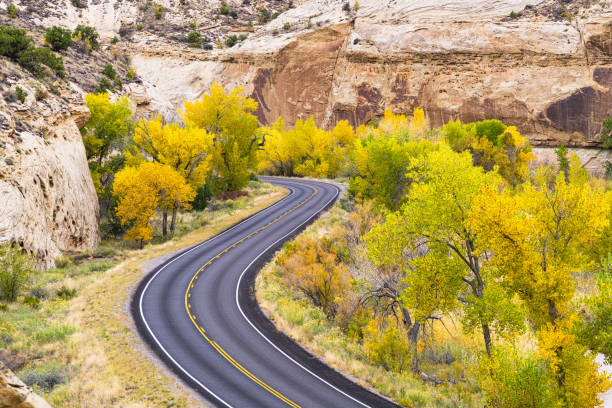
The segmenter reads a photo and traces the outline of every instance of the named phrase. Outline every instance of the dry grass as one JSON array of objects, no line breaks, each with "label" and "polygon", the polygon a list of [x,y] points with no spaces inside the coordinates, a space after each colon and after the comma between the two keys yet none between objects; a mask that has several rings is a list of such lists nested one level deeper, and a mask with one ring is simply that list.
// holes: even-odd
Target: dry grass
[{"label": "dry grass", "polygon": [[[47,392],[41,388],[36,389],[55,407],[190,407],[207,405],[187,390],[155,359],[151,359],[147,348],[143,346],[129,315],[129,298],[143,274],[143,262],[171,253],[211,237],[232,225],[279,200],[287,194],[286,189],[268,186],[264,187],[259,186],[252,196],[238,204],[219,211],[205,211],[197,217],[205,219],[202,227],[159,245],[150,245],[141,250],[125,251],[120,257],[125,260],[105,272],[84,273],[42,274],[44,286],[54,291],[62,285],[78,289],[78,295],[71,300],[47,300],[43,302],[43,308],[37,311],[20,305],[10,311],[18,322],[29,321],[35,328],[21,330],[23,343],[15,342],[13,352],[18,354],[20,346],[37,351],[37,356],[26,366],[26,370],[35,370],[48,362],[62,367],[62,374],[67,379]],[[55,340],[44,345],[40,341],[36,344],[26,337],[28,332],[62,326],[69,327],[66,335],[57,340],[54,333],[46,333]],[[29,320],[23,318],[26,313]]]}]

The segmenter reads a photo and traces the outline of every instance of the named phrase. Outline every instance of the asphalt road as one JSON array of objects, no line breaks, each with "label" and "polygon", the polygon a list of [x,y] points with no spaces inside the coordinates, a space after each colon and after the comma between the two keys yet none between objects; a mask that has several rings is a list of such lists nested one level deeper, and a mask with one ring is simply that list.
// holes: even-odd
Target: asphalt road
[{"label": "asphalt road", "polygon": [[197,391],[220,407],[252,408],[259,407],[396,407],[396,405],[362,388],[323,364],[274,328],[258,307],[253,294],[254,279],[258,271],[280,246],[299,232],[337,199],[339,190],[336,186],[321,182],[275,178],[263,178],[271,183],[287,187],[291,193],[279,202],[212,238],[180,253],[155,269],[141,282],[132,301],[132,313],[140,333],[167,365]]}]

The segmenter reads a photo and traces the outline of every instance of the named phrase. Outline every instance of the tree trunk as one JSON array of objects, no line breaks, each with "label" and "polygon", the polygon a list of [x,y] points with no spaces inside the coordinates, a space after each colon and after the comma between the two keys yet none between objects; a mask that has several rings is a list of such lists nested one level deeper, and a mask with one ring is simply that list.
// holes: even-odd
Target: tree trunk
[{"label": "tree trunk", "polygon": [[420,325],[419,321],[412,322],[410,315],[408,310],[402,307],[401,309],[404,323],[405,326],[408,330],[408,335],[412,350],[413,354],[411,365],[411,370],[415,373],[419,373],[418,358],[418,336]]},{"label": "tree trunk", "polygon": [[170,229],[171,235],[174,235],[175,229],[176,220],[178,207],[178,203],[175,201],[173,209],[172,214]]},{"label": "tree trunk", "polygon": [[485,324],[482,327],[484,340],[487,354],[490,358],[491,354],[491,339],[489,325]]},{"label": "tree trunk", "polygon": [[418,335],[420,324],[418,321],[415,321],[413,325],[409,331],[409,337],[413,350],[413,355],[412,362],[411,366],[412,372],[417,373],[419,372],[418,358]]},{"label": "tree trunk", "polygon": [[167,234],[167,222],[168,216],[167,211],[163,211],[162,216],[162,233],[164,238],[166,238]]}]

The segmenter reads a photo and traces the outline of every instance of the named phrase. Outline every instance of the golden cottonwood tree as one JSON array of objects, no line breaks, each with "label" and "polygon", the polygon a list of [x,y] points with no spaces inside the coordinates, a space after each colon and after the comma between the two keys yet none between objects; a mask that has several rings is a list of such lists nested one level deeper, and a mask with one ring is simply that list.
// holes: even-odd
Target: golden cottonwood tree
[{"label": "golden cottonwood tree", "polygon": [[[131,146],[126,149],[125,154],[128,164],[133,165],[149,160],[162,164],[168,165],[182,175],[189,184],[196,191],[204,184],[211,165],[213,136],[200,127],[183,127],[173,123],[163,125],[162,118],[158,116],[150,120],[140,120],[136,127]],[[178,201],[171,209],[172,215],[169,232],[174,233],[176,221],[176,216],[179,205]],[[167,217],[168,211],[163,211],[163,236],[167,235]]]},{"label": "golden cottonwood tree", "polygon": [[[396,264],[411,271],[407,265],[413,265],[414,273],[407,273],[408,284],[416,288],[427,288],[427,282],[419,282],[420,278],[440,283],[440,288],[449,291],[443,295],[435,290],[425,291],[420,295],[432,297],[425,304],[442,308],[452,304],[452,294],[464,304],[465,315],[464,326],[468,329],[481,329],[487,353],[491,353],[491,326],[495,326],[498,332],[520,328],[520,316],[502,287],[497,283],[495,273],[483,266],[482,249],[478,247],[477,234],[470,226],[469,211],[484,185],[494,189],[501,185],[501,179],[495,172],[485,173],[480,167],[474,167],[470,153],[456,153],[441,145],[437,151],[431,151],[410,160],[408,171],[409,178],[414,180],[405,203],[398,212],[390,214],[381,226],[373,228],[367,236],[368,253],[377,265]],[[406,253],[415,250],[418,245],[427,248],[419,253],[407,260]],[[404,298],[407,303],[411,297],[408,291]],[[455,293],[449,292],[461,288]]]},{"label": "golden cottonwood tree", "polygon": [[536,330],[541,354],[549,363],[558,383],[558,397],[564,406],[591,407],[597,404],[597,393],[602,391],[605,381],[598,375],[596,366],[589,355],[585,355],[586,348],[577,343],[577,337],[571,332],[576,317],[569,306],[574,296],[575,282],[571,273],[595,268],[589,256],[589,250],[608,223],[609,202],[602,191],[592,187],[577,157],[573,156],[570,161],[568,182],[564,173],[557,174],[551,169],[542,169],[534,181],[519,186],[516,192],[485,187],[471,209],[469,226],[477,233],[481,243],[490,250],[490,265],[498,270],[501,277],[524,302],[529,313],[530,321]]},{"label": "golden cottonwood tree", "polygon": [[336,177],[345,170],[348,154],[355,137],[354,131],[347,121],[341,121],[330,131],[326,131],[317,127],[312,116],[305,121],[298,120],[293,129],[287,129],[281,117],[270,127],[263,129],[265,143],[260,154],[260,160],[259,167],[260,171],[269,171],[288,176],[296,175],[318,177]]},{"label": "golden cottonwood tree", "polygon": [[203,129],[213,136],[211,166],[211,178],[213,190],[218,192],[239,190],[247,185],[250,171],[256,167],[257,153],[259,142],[257,135],[258,121],[256,116],[251,113],[257,110],[258,104],[251,98],[245,97],[243,88],[238,87],[228,93],[220,84],[216,83],[211,86],[209,94],[203,95],[201,99],[193,102],[185,102],[185,110],[180,113],[187,127],[197,127]]},{"label": "golden cottonwood tree", "polygon": [[131,226],[126,235],[126,240],[148,241],[153,237],[153,229],[150,225],[150,221],[154,217],[156,210],[167,212],[173,208],[177,202],[180,207],[188,208],[195,195],[193,190],[186,182],[182,175],[167,165],[149,162],[143,162],[136,167],[127,167],[116,174],[114,185],[114,192],[119,198],[117,213],[121,220],[122,224]]}]

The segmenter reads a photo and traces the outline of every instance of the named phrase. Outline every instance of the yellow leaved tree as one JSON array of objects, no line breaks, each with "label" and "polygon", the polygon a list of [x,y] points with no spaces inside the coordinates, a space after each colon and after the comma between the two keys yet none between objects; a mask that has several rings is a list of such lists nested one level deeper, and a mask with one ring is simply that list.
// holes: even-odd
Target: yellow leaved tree
[{"label": "yellow leaved tree", "polygon": [[244,95],[244,88],[238,87],[228,93],[220,84],[216,83],[211,86],[210,93],[203,95],[201,99],[191,102],[185,102],[185,108],[183,112],[179,112],[187,127],[194,127],[203,129],[212,136],[211,161],[211,184],[214,192],[235,191],[239,190],[247,185],[250,172],[257,167],[257,150],[260,142],[257,135],[258,121],[256,116],[252,112],[257,111],[258,105],[255,100]]},{"label": "yellow leaved tree", "polygon": [[151,240],[154,232],[150,224],[157,211],[167,212],[173,209],[177,202],[180,207],[189,208],[189,204],[194,197],[194,191],[186,182],[183,176],[171,167],[160,163],[143,162],[136,166],[128,166],[116,174],[113,187],[115,193],[119,198],[116,212],[123,225],[129,225],[131,229],[127,231],[125,239],[140,241],[142,247],[142,242]]},{"label": "yellow leaved tree", "polygon": [[259,156],[259,171],[288,176],[335,177],[339,175],[345,170],[349,152],[355,138],[354,130],[347,121],[340,121],[330,132],[316,126],[314,118],[310,117],[306,121],[298,120],[293,129],[287,129],[285,124],[281,117],[271,126],[262,129],[265,142]]},{"label": "yellow leaved tree", "polygon": [[[158,116],[150,120],[140,120],[137,124],[131,145],[126,149],[125,154],[128,165],[136,165],[148,160],[169,166],[182,176],[189,185],[196,191],[205,184],[210,167],[212,156],[212,144],[213,136],[204,129],[196,127],[183,127],[174,123],[164,124],[162,118]],[[174,233],[179,202],[176,202],[170,210],[172,214],[170,226],[170,234]],[[167,235],[167,219],[168,211],[163,211],[163,235]]]},{"label": "yellow leaved tree", "polygon": [[530,321],[537,333],[540,354],[549,364],[558,385],[557,396],[564,406],[591,407],[597,404],[597,394],[604,390],[605,381],[597,372],[592,355],[585,354],[587,349],[578,343],[572,329],[576,315],[570,307],[575,291],[575,282],[572,273],[596,268],[589,256],[590,249],[608,222],[609,203],[604,192],[591,184],[576,155],[570,159],[569,177],[567,181],[564,173],[557,173],[549,168],[541,169],[534,181],[518,186],[516,191],[493,188],[485,186],[471,208],[469,225],[478,235],[481,245],[489,249],[488,266],[498,270],[499,276],[523,301],[529,313]]}]

